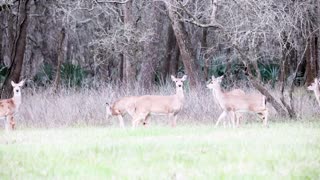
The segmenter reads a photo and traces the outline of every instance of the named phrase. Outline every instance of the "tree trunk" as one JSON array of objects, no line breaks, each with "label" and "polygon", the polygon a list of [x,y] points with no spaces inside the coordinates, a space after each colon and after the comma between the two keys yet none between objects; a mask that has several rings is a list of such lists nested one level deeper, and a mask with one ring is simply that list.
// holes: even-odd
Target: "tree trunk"
[{"label": "tree trunk", "polygon": [[200,84],[200,80],[203,80],[200,73],[197,72],[197,65],[195,62],[196,57],[194,51],[193,52],[191,41],[182,22],[180,22],[179,17],[176,13],[177,9],[172,5],[170,5],[174,3],[173,0],[171,0],[171,4],[167,4],[167,8],[172,27],[179,47],[182,60],[183,63],[187,74],[189,78],[189,83],[191,88],[194,89]]},{"label": "tree trunk", "polygon": [[3,18],[4,14],[4,13],[0,11],[0,65],[3,65],[4,64],[3,49],[3,37],[4,27],[3,23],[4,17]]},{"label": "tree trunk", "polygon": [[[134,83],[136,80],[136,64],[135,66],[133,56],[127,53],[123,53],[124,67],[124,82],[127,89],[128,89],[132,88]],[[123,18],[125,26],[129,28],[134,28],[133,13],[132,1],[129,1],[123,5],[123,12],[124,16]]]},{"label": "tree trunk", "polygon": [[154,83],[156,69],[155,68],[157,62],[158,56],[157,50],[159,42],[159,38],[160,30],[158,26],[161,16],[161,15],[157,7],[158,2],[154,1],[150,10],[151,11],[150,18],[151,22],[148,23],[149,27],[148,28],[152,30],[152,37],[149,38],[145,44],[145,57],[142,62],[141,66],[140,79],[139,81],[140,87],[144,87],[144,89],[148,90],[151,88],[153,81]]},{"label": "tree trunk", "polygon": [[203,61],[204,59],[204,66],[203,68],[205,81],[208,81],[210,79],[209,74],[209,60],[208,53],[206,53],[206,51],[208,47],[207,38],[208,32],[208,28],[203,28],[203,31],[201,43],[204,50],[203,53],[204,51]]},{"label": "tree trunk", "polygon": [[64,56],[63,44],[65,37],[66,31],[65,33],[65,29],[64,26],[61,30],[60,38],[59,39],[59,43],[57,51],[58,56],[57,63],[56,74],[53,86],[53,90],[56,94],[58,91],[60,82],[61,74],[61,65],[64,58],[62,57],[64,57],[63,54]]},{"label": "tree trunk", "polygon": [[[178,50],[180,49],[176,50],[176,41],[173,30],[171,26],[168,26],[167,32],[168,36],[167,35],[166,52],[165,61],[163,64],[162,71],[162,75],[164,78],[164,79],[170,75],[175,75],[176,72],[171,70],[172,66],[172,61],[175,61],[175,58],[174,58],[176,51],[180,51]],[[173,73],[175,74],[172,74]]]},{"label": "tree trunk", "polygon": [[24,56],[26,45],[27,32],[28,20],[28,6],[29,0],[20,0],[22,1],[18,1],[18,20],[16,26],[16,36],[11,51],[11,64],[9,68],[9,71],[4,82],[2,86],[1,97],[4,98],[8,98],[12,93],[12,87],[10,82],[11,80],[17,82],[19,82],[21,73]]},{"label": "tree trunk", "polygon": [[240,48],[236,45],[234,43],[234,47],[238,52],[243,60],[243,62],[246,66],[247,67],[247,71],[248,77],[253,86],[262,94],[265,96],[266,96],[267,100],[274,108],[280,116],[286,116],[288,115],[284,108],[281,105],[270,93],[260,82],[256,80],[256,78],[252,75],[249,64],[250,64],[250,60],[248,56],[242,52]]},{"label": "tree trunk", "polygon": [[306,59],[306,84],[311,84],[317,76],[318,69],[318,62],[317,45],[317,37],[313,36],[312,37],[311,36],[307,42],[309,44],[307,44]]}]

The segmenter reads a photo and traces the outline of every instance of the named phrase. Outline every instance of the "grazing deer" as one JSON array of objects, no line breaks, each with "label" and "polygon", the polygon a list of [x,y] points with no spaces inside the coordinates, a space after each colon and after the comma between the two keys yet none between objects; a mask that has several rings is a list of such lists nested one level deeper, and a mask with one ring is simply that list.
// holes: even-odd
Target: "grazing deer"
[{"label": "grazing deer", "polygon": [[308,85],[308,90],[314,91],[315,96],[320,107],[320,93],[319,80],[316,78],[315,78],[313,83],[309,86]]},{"label": "grazing deer", "polygon": [[23,86],[24,82],[24,80],[20,81],[22,82],[17,83],[17,84],[12,81],[11,80],[11,84],[13,87],[13,97],[9,99],[6,99],[0,100],[0,117],[5,117],[6,119],[5,127],[8,132],[9,129],[13,130],[15,127],[15,123],[14,118],[13,116],[15,112],[17,112],[18,109],[21,103],[21,87]]},{"label": "grazing deer", "polygon": [[122,127],[123,129],[124,125],[123,117],[127,112],[132,118],[135,109],[134,104],[136,100],[139,97],[135,96],[127,96],[129,97],[124,97],[119,99],[116,101],[111,105],[110,106],[107,102],[106,105],[106,119],[109,120],[107,119],[111,116],[117,116],[119,120],[120,127]]},{"label": "grazing deer", "polygon": [[[228,92],[226,92],[226,94],[237,95],[245,95],[245,92],[243,90],[239,89],[234,89]],[[241,113],[236,113],[236,121],[239,122],[237,125],[239,125],[240,121],[240,120],[244,118],[242,117]],[[220,108],[222,108],[218,102],[218,99],[216,98],[216,94],[214,89],[212,89],[214,100],[216,104],[220,106]],[[230,123],[233,123],[229,121],[228,120],[229,124],[229,128],[230,127]],[[224,128],[225,126],[225,122],[227,121],[224,121]],[[216,127],[218,124],[220,123],[216,124]],[[231,118],[230,116],[229,119]]]},{"label": "grazing deer", "polygon": [[[229,114],[232,120],[233,126],[235,125],[236,113],[241,112],[251,112],[255,113],[263,120],[263,124],[267,127],[268,115],[268,110],[266,106],[266,97],[260,94],[231,94],[222,92],[220,85],[220,84],[222,80],[223,76],[216,78],[213,75],[211,81],[207,86],[209,89],[213,89],[215,93],[216,98],[220,106],[223,110],[222,114],[219,117],[217,121],[215,126],[217,126],[221,120],[227,116]],[[237,124],[239,124],[239,119],[237,119]]]},{"label": "grazing deer", "polygon": [[184,103],[183,83],[187,78],[186,74],[181,78],[177,78],[173,76],[171,76],[172,81],[174,81],[176,85],[176,94],[168,96],[152,95],[147,95],[141,96],[136,100],[135,105],[135,110],[134,117],[132,123],[132,127],[134,128],[141,120],[145,123],[147,123],[148,119],[151,114],[162,115],[168,115],[173,127],[177,126],[176,125],[176,121],[177,115],[180,111],[181,110]]}]

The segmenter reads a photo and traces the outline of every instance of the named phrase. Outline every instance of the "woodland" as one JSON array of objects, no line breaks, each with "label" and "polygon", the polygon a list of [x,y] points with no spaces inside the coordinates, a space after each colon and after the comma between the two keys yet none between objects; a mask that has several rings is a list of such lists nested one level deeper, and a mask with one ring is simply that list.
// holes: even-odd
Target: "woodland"
[{"label": "woodland", "polygon": [[[11,97],[12,88],[9,81],[27,80],[26,86],[52,89],[53,94],[64,88],[95,89],[104,84],[109,84],[129,90],[136,85],[147,91],[166,83],[171,75],[188,74],[188,89],[195,91],[200,88],[204,88],[206,83],[213,76],[225,76],[224,87],[229,88],[245,84],[252,87],[267,97],[268,101],[279,115],[293,118],[297,118],[293,95],[296,88],[308,86],[319,73],[320,0],[315,0],[152,0],[0,0],[0,68],[1,98]],[[280,95],[276,97],[273,92]]]}]

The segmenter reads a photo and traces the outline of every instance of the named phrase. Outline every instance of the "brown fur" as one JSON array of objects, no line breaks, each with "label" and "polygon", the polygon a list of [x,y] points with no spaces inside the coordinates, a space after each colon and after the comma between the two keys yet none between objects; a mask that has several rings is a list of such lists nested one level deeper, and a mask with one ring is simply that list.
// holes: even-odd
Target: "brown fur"
[{"label": "brown fur", "polygon": [[187,77],[186,75],[181,78],[176,78],[173,76],[171,76],[172,80],[175,82],[176,86],[176,93],[177,94],[168,96],[152,95],[148,95],[142,96],[136,99],[136,101],[134,104],[135,110],[134,117],[132,123],[133,127],[141,121],[145,123],[149,120],[148,119],[151,114],[162,115],[168,115],[173,127],[176,125],[176,120],[178,112],[179,113],[182,108],[184,102],[183,85],[183,81],[185,81]]},{"label": "brown fur", "polygon": [[[266,106],[266,97],[260,94],[247,94],[241,95],[224,93],[221,91],[220,84],[222,77],[216,78],[213,75],[211,83],[207,85],[208,88],[213,89],[216,93],[216,97],[220,105],[224,111],[220,116],[216,124],[217,125],[221,119],[225,117],[228,113],[232,116],[233,122],[234,124],[234,121],[235,113],[240,112],[253,112],[259,115],[259,114],[263,114],[264,115],[260,116],[263,121],[264,125],[267,126],[268,114],[268,110]],[[239,124],[239,118],[236,123]]]},{"label": "brown fur", "polygon": [[136,100],[139,97],[135,96],[127,96],[129,97],[124,97],[119,99],[112,104],[112,105],[106,107],[107,113],[107,119],[109,115],[116,116],[118,117],[120,125],[120,127],[124,127],[123,117],[127,112],[132,118],[134,111],[134,104]]}]

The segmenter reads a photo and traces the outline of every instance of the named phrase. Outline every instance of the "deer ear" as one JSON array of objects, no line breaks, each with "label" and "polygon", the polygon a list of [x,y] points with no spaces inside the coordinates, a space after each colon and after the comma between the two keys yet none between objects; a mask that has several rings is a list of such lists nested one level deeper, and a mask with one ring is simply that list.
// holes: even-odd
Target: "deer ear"
[{"label": "deer ear", "polygon": [[20,81],[17,85],[21,87],[22,86],[24,85],[25,81],[26,80],[21,80],[23,81]]},{"label": "deer ear", "polygon": [[223,76],[219,76],[221,77],[215,78],[220,82],[221,82],[223,78]]},{"label": "deer ear", "polygon": [[183,81],[185,81],[187,79],[187,75],[185,75],[180,79]]},{"label": "deer ear", "polygon": [[176,79],[175,76],[171,75],[172,82],[173,81],[177,80]]},{"label": "deer ear", "polygon": [[214,75],[210,78],[213,80],[215,80],[215,76]]},{"label": "deer ear", "polygon": [[11,80],[11,84],[13,87],[16,86],[16,83],[12,81]]}]

